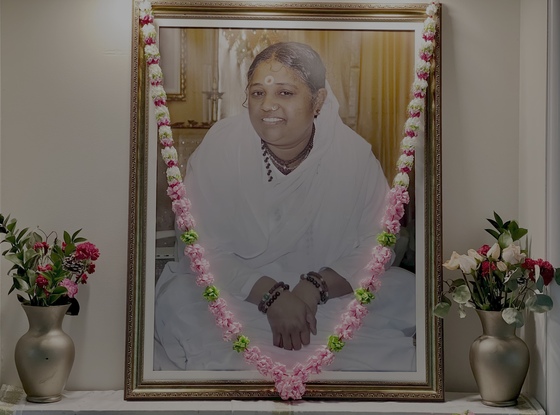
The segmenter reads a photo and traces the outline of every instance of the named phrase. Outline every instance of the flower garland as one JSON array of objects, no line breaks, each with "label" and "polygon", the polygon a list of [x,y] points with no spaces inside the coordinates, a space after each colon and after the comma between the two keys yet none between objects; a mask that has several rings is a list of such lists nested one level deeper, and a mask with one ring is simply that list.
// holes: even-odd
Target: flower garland
[{"label": "flower garland", "polygon": [[182,232],[181,239],[186,245],[184,252],[190,259],[192,270],[197,274],[196,284],[204,289],[202,296],[209,302],[209,311],[214,315],[216,323],[222,330],[223,341],[232,341],[233,350],[243,354],[244,361],[255,366],[259,373],[273,380],[277,391],[282,399],[301,399],[304,394],[309,375],[321,373],[323,367],[332,363],[336,355],[360,327],[368,311],[367,306],[374,298],[381,285],[380,278],[392,256],[391,248],[396,242],[396,236],[400,230],[400,220],[404,214],[404,206],[410,201],[408,192],[409,174],[413,168],[415,149],[421,127],[420,118],[425,110],[425,99],[435,46],[438,3],[432,2],[426,9],[427,18],[424,23],[422,38],[412,91],[413,97],[408,106],[408,117],[401,145],[401,154],[397,162],[398,172],[393,181],[393,185],[388,194],[386,208],[382,221],[383,230],[377,237],[378,245],[372,250],[372,258],[366,267],[371,276],[360,282],[360,287],[355,290],[355,298],[351,301],[326,345],[319,347],[305,363],[298,363],[290,370],[283,364],[274,361],[255,346],[250,346],[250,339],[242,333],[242,325],[235,318],[215,285],[209,262],[204,257],[204,248],[196,243],[198,236],[194,229],[196,224],[190,212],[191,203],[187,196],[179,168],[177,152],[173,145],[169,111],[166,105],[166,94],[163,87],[163,74],[159,65],[160,55],[156,42],[156,33],[150,0],[139,2],[140,21],[150,85],[150,94],[155,106],[155,117],[158,129],[158,137],[162,147],[161,155],[167,167],[168,196],[172,199],[172,210],[176,216],[176,226]]}]

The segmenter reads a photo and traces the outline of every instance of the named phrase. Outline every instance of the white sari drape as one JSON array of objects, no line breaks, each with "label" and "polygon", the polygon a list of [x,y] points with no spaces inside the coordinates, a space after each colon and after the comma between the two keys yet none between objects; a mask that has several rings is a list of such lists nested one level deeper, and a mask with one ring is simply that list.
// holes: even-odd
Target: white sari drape
[{"label": "white sari drape", "polygon": [[[373,155],[369,144],[344,124],[338,115],[338,105],[331,92],[317,120],[314,146],[310,154],[295,171],[285,176],[274,169],[272,182],[268,181],[259,138],[252,127],[247,112],[222,120],[213,127],[189,161],[185,183],[200,237],[199,242],[205,249],[217,286],[254,344],[277,359],[289,365],[304,359],[326,340],[333,330],[351,295],[331,300],[318,308],[318,331],[311,344],[300,351],[287,351],[274,347],[267,319],[254,305],[244,301],[255,282],[264,275],[286,282],[292,287],[298,283],[300,274],[329,267],[347,279],[355,288],[367,274],[364,268],[371,258],[371,251],[375,244],[388,187],[380,165]],[[249,369],[228,342],[222,341],[220,330],[216,328],[190,268],[188,257],[183,257],[180,262],[168,264],[156,286],[155,370],[188,369],[221,370]],[[338,354],[333,369],[348,370],[415,371],[415,351],[412,338],[415,325],[414,275],[401,269],[391,268],[384,277],[383,287],[357,337]]]}]

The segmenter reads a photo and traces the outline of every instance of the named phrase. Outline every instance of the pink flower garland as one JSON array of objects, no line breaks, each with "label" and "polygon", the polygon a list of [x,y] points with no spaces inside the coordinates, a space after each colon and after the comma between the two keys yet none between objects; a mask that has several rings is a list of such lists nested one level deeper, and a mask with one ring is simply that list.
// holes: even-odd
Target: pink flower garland
[{"label": "pink flower garland", "polygon": [[219,297],[219,290],[213,285],[214,277],[210,271],[210,264],[204,257],[204,248],[196,243],[195,221],[190,212],[190,205],[179,169],[171,131],[169,112],[166,106],[166,94],[163,88],[163,75],[159,65],[160,55],[156,43],[156,33],[150,1],[143,1],[138,4],[150,87],[150,94],[155,106],[155,117],[158,128],[158,137],[162,147],[161,154],[167,167],[168,195],[172,201],[172,209],[176,217],[177,228],[183,232],[181,239],[187,244],[184,253],[191,259],[191,269],[197,274],[196,285],[206,288],[203,295],[209,302],[209,309],[222,331],[224,341],[233,341],[233,349],[242,353],[246,362],[254,366],[260,374],[273,380],[277,391],[282,399],[302,399],[310,375],[321,373],[323,367],[330,365],[335,357],[334,352],[340,351],[347,340],[351,340],[368,313],[366,305],[372,301],[381,286],[380,278],[392,256],[391,246],[395,243],[405,206],[409,201],[408,187],[409,183],[408,173],[412,171],[416,144],[421,127],[420,119],[425,109],[425,99],[435,44],[437,25],[436,19],[438,4],[434,2],[427,7],[422,37],[424,41],[420,47],[419,60],[415,68],[416,78],[412,88],[413,98],[408,107],[408,119],[405,125],[404,137],[401,143],[401,155],[397,162],[397,173],[387,197],[386,209],[382,221],[383,232],[378,236],[379,244],[372,251],[372,260],[365,266],[371,276],[361,281],[360,286],[355,292],[356,298],[350,302],[329,340],[328,345],[320,347],[304,364],[298,362],[289,372],[284,364],[274,361],[257,347],[249,345],[249,339],[242,334],[242,325],[235,318],[224,299]]}]

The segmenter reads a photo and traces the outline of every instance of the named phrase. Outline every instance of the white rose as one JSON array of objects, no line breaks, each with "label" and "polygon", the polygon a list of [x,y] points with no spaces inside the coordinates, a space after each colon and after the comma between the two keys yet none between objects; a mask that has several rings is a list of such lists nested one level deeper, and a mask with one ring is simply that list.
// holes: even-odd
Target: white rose
[{"label": "white rose", "polygon": [[444,267],[450,270],[455,270],[459,268],[459,263],[458,258],[461,256],[455,251],[453,251],[453,252],[450,259],[443,264]]},{"label": "white rose", "polygon": [[476,260],[474,258],[467,255],[462,255],[458,258],[459,264],[459,266],[464,274],[469,274],[477,268],[478,264]]},{"label": "white rose", "polygon": [[507,265],[502,261],[500,261],[496,264],[499,271],[503,272],[507,271]]},{"label": "white rose", "polygon": [[488,259],[498,260],[500,257],[500,248],[498,243],[495,243],[488,251],[486,255]]},{"label": "white rose", "polygon": [[502,257],[505,262],[512,264],[517,264],[521,262],[525,259],[525,254],[521,252],[520,246],[512,244],[504,249],[502,253]]},{"label": "white rose", "polygon": [[469,256],[475,259],[476,261],[481,262],[482,262],[484,258],[475,250],[473,249],[469,249],[467,253],[468,255]]}]

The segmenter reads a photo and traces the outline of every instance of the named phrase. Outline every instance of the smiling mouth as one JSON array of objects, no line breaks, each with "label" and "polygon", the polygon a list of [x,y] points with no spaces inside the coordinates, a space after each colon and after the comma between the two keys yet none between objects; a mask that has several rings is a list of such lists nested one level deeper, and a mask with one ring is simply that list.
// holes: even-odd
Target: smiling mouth
[{"label": "smiling mouth", "polygon": [[268,117],[266,118],[262,118],[262,121],[266,123],[275,123],[282,122],[283,120],[282,118],[272,117]]}]

